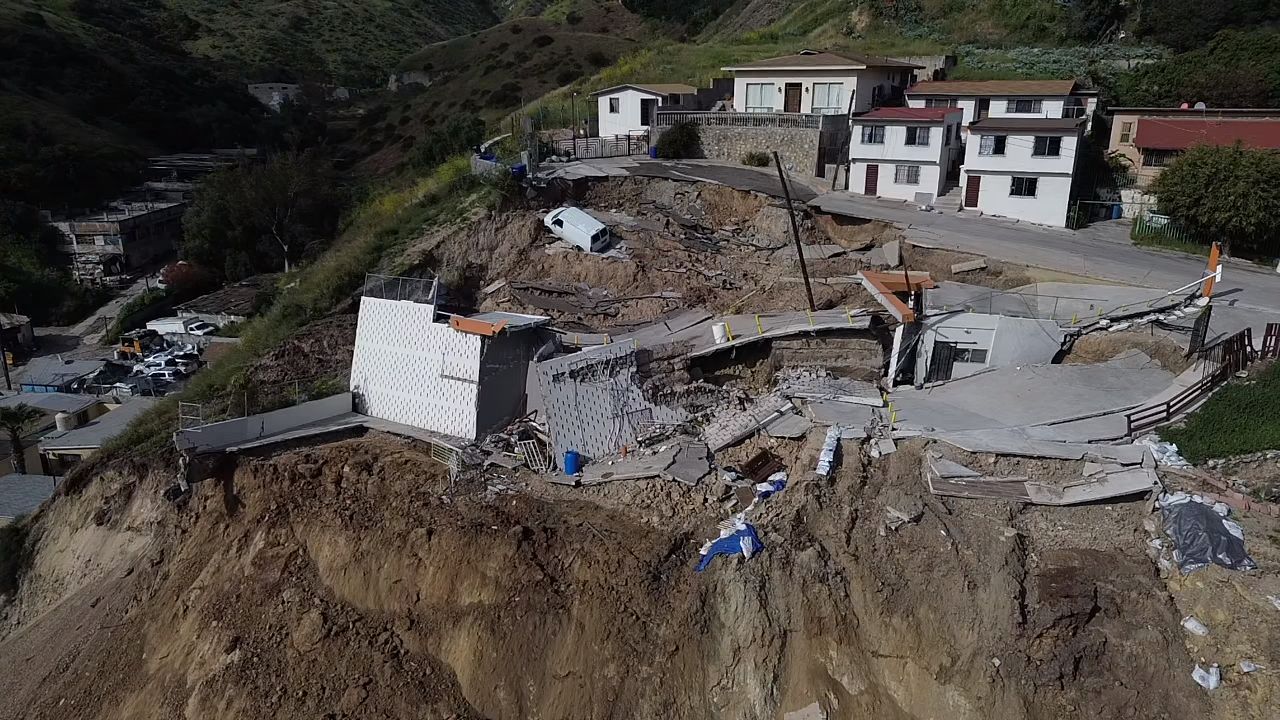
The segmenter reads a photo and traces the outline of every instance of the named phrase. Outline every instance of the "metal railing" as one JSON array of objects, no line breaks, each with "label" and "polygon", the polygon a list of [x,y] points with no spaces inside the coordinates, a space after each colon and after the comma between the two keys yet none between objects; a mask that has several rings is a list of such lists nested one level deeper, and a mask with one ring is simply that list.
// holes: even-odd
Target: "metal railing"
[{"label": "metal railing", "polygon": [[655,127],[667,127],[686,122],[702,127],[772,128],[820,129],[824,115],[800,113],[754,112],[711,112],[665,111],[658,110],[656,114]]},{"label": "metal railing", "polygon": [[1252,346],[1252,334],[1248,327],[1240,332],[1204,349],[1200,354],[1201,362],[1205,363],[1202,377],[1186,389],[1166,401],[1130,412],[1126,416],[1127,434],[1131,436],[1167,424],[1226,382],[1237,372],[1246,368],[1255,355]]},{"label": "metal railing", "polygon": [[557,140],[554,144],[557,153],[571,155],[578,158],[597,158],[618,157],[647,154],[650,146],[649,133],[631,135],[618,135]]},{"label": "metal railing", "polygon": [[414,278],[373,274],[367,274],[361,296],[391,300],[404,300],[433,305],[437,296],[438,278]]}]

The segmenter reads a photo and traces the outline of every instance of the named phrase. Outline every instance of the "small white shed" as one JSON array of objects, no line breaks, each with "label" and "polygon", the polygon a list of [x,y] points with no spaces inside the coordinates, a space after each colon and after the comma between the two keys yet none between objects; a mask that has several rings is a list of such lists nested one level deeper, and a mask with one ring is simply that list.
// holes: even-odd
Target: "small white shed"
[{"label": "small white shed", "polygon": [[623,136],[648,132],[658,106],[675,110],[693,107],[697,89],[686,84],[625,84],[601,90],[593,94],[597,101],[598,111],[598,133],[599,137]]}]

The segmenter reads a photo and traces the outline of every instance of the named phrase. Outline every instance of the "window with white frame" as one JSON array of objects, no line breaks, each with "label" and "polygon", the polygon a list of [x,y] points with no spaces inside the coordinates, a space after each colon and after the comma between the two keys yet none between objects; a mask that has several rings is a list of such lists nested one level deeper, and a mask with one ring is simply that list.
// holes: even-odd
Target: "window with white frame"
[{"label": "window with white frame", "polygon": [[620,114],[620,98],[608,98],[608,112],[611,114]]},{"label": "window with white frame", "polygon": [[843,92],[843,83],[815,83],[812,87],[813,102],[811,111],[815,114],[830,115],[843,113],[845,109],[842,98]]},{"label": "window with white frame", "polygon": [[954,98],[926,98],[924,107],[929,108],[953,108],[958,106],[958,99]]},{"label": "window with white frame", "polygon": [[930,127],[906,127],[906,139],[905,144],[909,146],[928,146],[930,143]]},{"label": "window with white frame", "polygon": [[1034,139],[1033,156],[1046,157],[1060,157],[1062,137],[1058,136],[1036,136]]},{"label": "window with white frame", "polygon": [[745,108],[747,112],[773,112],[775,107],[774,99],[775,89],[773,83],[751,83],[746,85],[746,103]]},{"label": "window with white frame", "polygon": [[1123,144],[1130,144],[1133,132],[1134,122],[1123,122],[1121,126],[1119,142]]},{"label": "window with white frame", "polygon": [[1007,137],[1002,135],[982,135],[980,141],[979,154],[983,156],[1002,156],[1006,154]]},{"label": "window with white frame", "polygon": [[1011,178],[1011,185],[1010,196],[1017,197],[1035,197],[1037,192],[1038,178],[1034,177],[1021,177],[1015,176]]},{"label": "window with white frame", "polygon": [[862,126],[862,144],[884,144],[884,126],[873,125],[875,126]]},{"label": "window with white frame", "polygon": [[1010,99],[1007,101],[1006,112],[1012,114],[1040,114],[1042,111],[1042,100],[1038,99]]},{"label": "window with white frame", "polygon": [[920,170],[920,166],[916,165],[895,165],[895,184],[914,185],[919,184]]}]

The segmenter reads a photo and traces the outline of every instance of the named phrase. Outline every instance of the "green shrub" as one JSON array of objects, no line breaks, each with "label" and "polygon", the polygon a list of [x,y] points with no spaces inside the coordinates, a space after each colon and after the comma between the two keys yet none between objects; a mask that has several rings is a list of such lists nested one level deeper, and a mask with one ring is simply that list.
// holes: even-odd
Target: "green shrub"
[{"label": "green shrub", "polygon": [[768,167],[771,163],[771,158],[769,154],[763,151],[749,151],[741,157],[741,164],[754,167]]},{"label": "green shrub", "polygon": [[661,134],[657,142],[657,153],[659,157],[669,159],[692,158],[697,157],[701,154],[700,135],[697,126],[688,122],[681,122],[671,127]]}]

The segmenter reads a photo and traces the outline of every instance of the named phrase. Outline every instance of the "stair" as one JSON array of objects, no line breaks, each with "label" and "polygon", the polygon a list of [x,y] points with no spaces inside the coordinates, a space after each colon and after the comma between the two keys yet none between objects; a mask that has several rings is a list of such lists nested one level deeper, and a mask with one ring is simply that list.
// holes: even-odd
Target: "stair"
[{"label": "stair", "polygon": [[957,184],[948,186],[942,194],[935,199],[933,204],[936,210],[945,213],[951,213],[958,212],[961,207],[962,194]]}]

